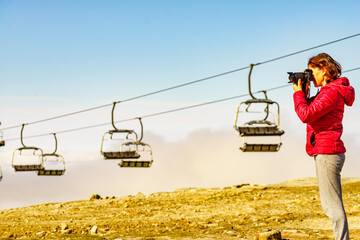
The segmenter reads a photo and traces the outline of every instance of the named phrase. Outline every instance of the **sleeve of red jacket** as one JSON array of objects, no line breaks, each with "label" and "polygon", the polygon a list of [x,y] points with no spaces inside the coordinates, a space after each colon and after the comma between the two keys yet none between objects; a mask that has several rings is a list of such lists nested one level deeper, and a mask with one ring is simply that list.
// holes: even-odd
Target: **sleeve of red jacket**
[{"label": "sleeve of red jacket", "polygon": [[308,103],[305,98],[305,95],[303,91],[296,91],[293,95],[295,111],[302,122],[305,123],[313,122],[331,111],[336,107],[337,91],[328,91],[324,94],[319,94],[312,102]]}]

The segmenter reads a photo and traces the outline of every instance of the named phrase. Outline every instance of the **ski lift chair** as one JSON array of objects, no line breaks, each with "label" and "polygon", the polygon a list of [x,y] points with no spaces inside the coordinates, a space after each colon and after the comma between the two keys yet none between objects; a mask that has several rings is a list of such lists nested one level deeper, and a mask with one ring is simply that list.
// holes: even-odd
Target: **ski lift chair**
[{"label": "ski lift chair", "polygon": [[[114,102],[113,105],[111,116],[112,121],[112,125],[114,129],[104,133],[102,139],[100,151],[105,161],[106,160],[132,159],[138,159],[140,156],[135,149],[131,148],[129,144],[133,142],[137,142],[138,140],[137,133],[132,130],[119,129],[115,126],[114,119],[114,112],[117,102]],[[117,146],[110,149],[105,146],[104,142],[111,142]]]},{"label": "ski lift chair", "polygon": [[43,153],[42,149],[35,147],[28,147],[24,145],[23,140],[23,131],[25,124],[22,125],[21,134],[21,143],[23,147],[18,148],[14,150],[12,160],[12,166],[15,172],[16,171],[35,171],[42,170],[43,168]]},{"label": "ski lift chair", "polygon": [[[132,143],[133,141],[137,141],[137,137],[136,133],[132,130],[111,130],[103,134],[100,152],[105,160],[115,160],[125,158],[138,159],[140,156],[134,149],[130,147],[127,143]],[[111,142],[116,145],[115,148],[110,149],[109,147],[107,148],[104,146],[107,141]],[[135,139],[134,139],[130,137],[135,137]]]},{"label": "ski lift chair", "polygon": [[43,157],[43,169],[38,171],[37,174],[37,175],[42,176],[60,176],[64,174],[65,172],[65,163],[64,159],[61,155],[51,153],[53,154],[44,154]]},{"label": "ski lift chair", "polygon": [[42,176],[62,176],[65,172],[65,161],[62,155],[56,154],[57,148],[57,140],[56,135],[54,132],[55,144],[55,148],[54,152],[45,154],[43,154],[43,169],[42,169],[37,172],[37,175]]},{"label": "ski lift chair", "polygon": [[139,156],[139,158],[135,159],[121,159],[121,161],[118,165],[121,167],[125,167],[125,168],[129,167],[142,168],[147,168],[152,166],[153,160],[152,150],[149,144],[142,142],[143,136],[143,126],[141,118],[138,118],[140,123],[141,129],[141,135],[139,140],[135,142],[131,142],[123,144],[121,148],[131,149],[136,152]]},{"label": "ski lift chair", "polygon": [[137,159],[121,159],[121,161],[118,165],[121,167],[125,167],[125,168],[129,167],[142,168],[152,167],[151,166],[153,162],[153,158],[152,151],[150,145],[142,142],[136,142],[132,143],[127,143],[121,146],[124,147],[128,147],[135,150],[141,157]]},{"label": "ski lift chair", "polygon": [[[258,64],[250,64],[250,70],[248,80],[249,88],[249,92],[252,99],[240,103],[237,109],[235,123],[234,128],[242,138],[243,144],[240,150],[244,152],[278,152],[282,144],[281,141],[281,135],[284,134],[284,130],[280,130],[279,121],[280,123],[280,108],[278,103],[267,98],[266,91],[261,91],[265,94],[265,99],[259,99],[254,97],[251,91],[251,83],[250,79],[253,66]],[[242,105],[246,105],[245,113],[243,114],[248,114],[251,105],[255,105],[258,104],[265,105],[265,108],[262,112],[266,115],[259,119],[251,120],[244,123],[239,126],[238,121],[240,110]],[[277,137],[278,141],[275,143],[255,142],[249,144],[248,139],[251,137],[267,137],[265,138],[273,137]],[[270,111],[270,106],[274,106],[275,104],[277,111],[276,110],[277,120],[272,121],[269,119]]]}]

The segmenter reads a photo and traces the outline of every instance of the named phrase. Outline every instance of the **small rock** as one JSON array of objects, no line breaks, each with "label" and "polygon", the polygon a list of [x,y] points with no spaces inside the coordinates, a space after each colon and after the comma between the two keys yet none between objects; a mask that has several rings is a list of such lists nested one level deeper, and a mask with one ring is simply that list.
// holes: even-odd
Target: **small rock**
[{"label": "small rock", "polygon": [[260,233],[259,236],[259,240],[282,240],[281,233],[280,231],[276,230],[267,232],[263,233]]},{"label": "small rock", "polygon": [[91,234],[97,234],[98,227],[96,225],[92,227],[91,230]]},{"label": "small rock", "polygon": [[65,230],[61,230],[61,234],[68,234],[72,233],[72,230],[71,229],[67,229]]},{"label": "small rock", "polygon": [[250,186],[250,184],[248,183],[244,183],[246,184],[241,184],[233,186],[236,188],[240,188],[244,186]]},{"label": "small rock", "polygon": [[14,236],[14,234],[12,233],[7,233],[4,235],[5,239],[8,238],[13,238]]},{"label": "small rock", "polygon": [[40,237],[45,235],[47,233],[44,231],[43,231],[36,233],[37,236],[41,236]]},{"label": "small rock", "polygon": [[61,227],[60,225],[61,229],[61,230],[65,230],[69,228],[68,227],[67,223],[61,223]]},{"label": "small rock", "polygon": [[101,196],[98,194],[92,194],[92,197],[91,195],[90,200],[94,200],[101,199]]}]

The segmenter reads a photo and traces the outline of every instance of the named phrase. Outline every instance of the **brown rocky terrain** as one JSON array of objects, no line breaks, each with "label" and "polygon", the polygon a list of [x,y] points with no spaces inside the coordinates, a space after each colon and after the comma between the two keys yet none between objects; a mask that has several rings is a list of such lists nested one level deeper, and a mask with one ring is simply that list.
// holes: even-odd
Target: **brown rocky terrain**
[{"label": "brown rocky terrain", "polygon": [[[255,185],[243,184],[229,187],[204,189],[200,188],[177,189],[173,192],[163,192],[146,195],[140,193],[135,196],[119,197],[104,197],[97,200],[100,196],[93,195],[91,199],[60,203],[46,203],[34,206],[5,210],[0,210],[0,239],[140,239],[148,240],[155,239],[279,239],[275,237],[263,237],[268,233],[274,230],[281,232],[281,239],[333,239],[330,220],[323,213],[320,204],[315,178],[307,178],[269,185]],[[343,178],[343,196],[349,222],[351,239],[360,239],[360,178]]]}]

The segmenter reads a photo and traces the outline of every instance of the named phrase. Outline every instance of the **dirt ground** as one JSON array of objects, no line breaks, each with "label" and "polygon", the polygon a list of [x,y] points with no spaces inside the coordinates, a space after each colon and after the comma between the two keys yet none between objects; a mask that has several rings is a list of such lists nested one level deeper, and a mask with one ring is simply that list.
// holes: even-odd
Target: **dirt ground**
[{"label": "dirt ground", "polygon": [[[254,185],[242,184],[228,187],[207,189],[197,188],[178,189],[173,192],[164,192],[147,195],[139,193],[135,196],[119,197],[120,198],[106,197],[96,199],[95,195],[90,199],[71,202],[57,203],[46,203],[34,206],[5,210],[0,210],[0,239],[109,239],[126,240],[135,239],[140,240],[175,239],[256,239],[259,234],[274,230],[279,230],[283,239],[333,239],[330,220],[323,213],[320,204],[316,180],[312,178],[306,178],[270,185]],[[350,227],[350,239],[360,239],[360,178],[344,178],[343,183],[343,197]]]}]

